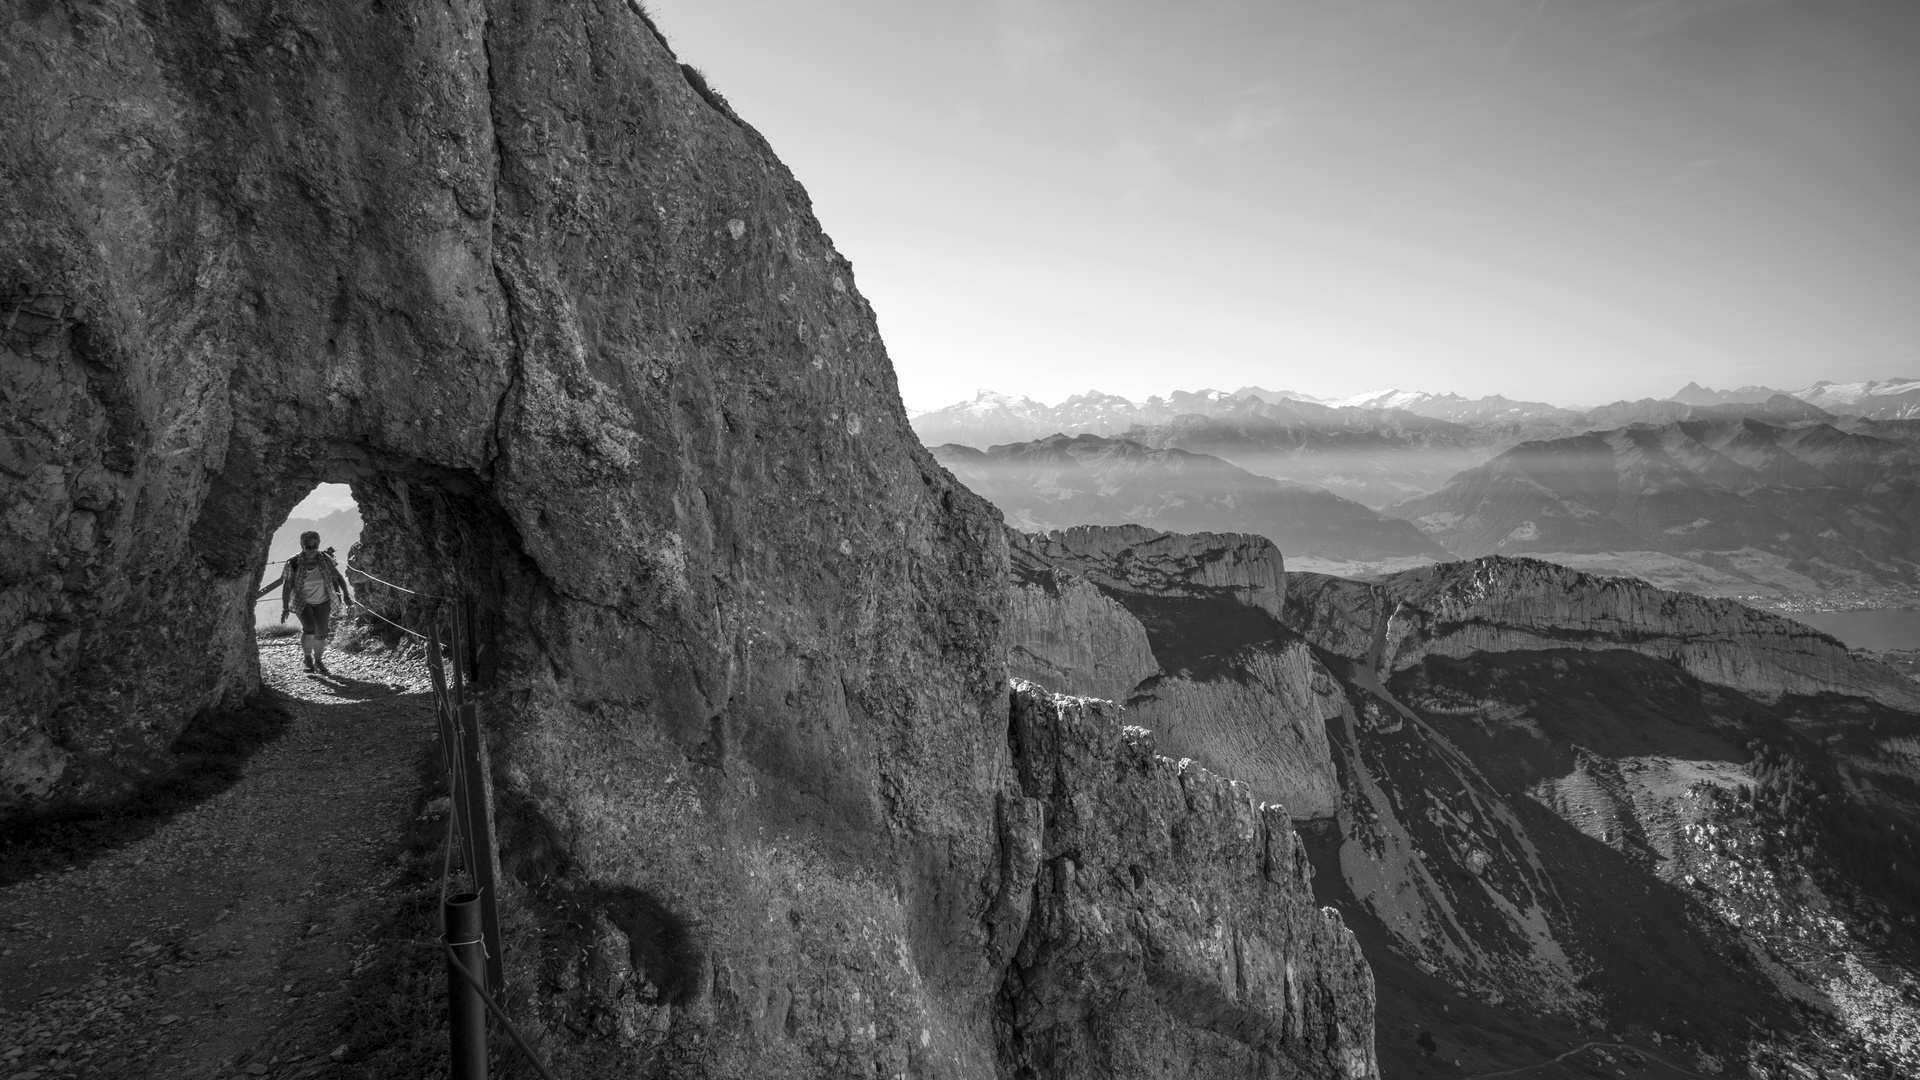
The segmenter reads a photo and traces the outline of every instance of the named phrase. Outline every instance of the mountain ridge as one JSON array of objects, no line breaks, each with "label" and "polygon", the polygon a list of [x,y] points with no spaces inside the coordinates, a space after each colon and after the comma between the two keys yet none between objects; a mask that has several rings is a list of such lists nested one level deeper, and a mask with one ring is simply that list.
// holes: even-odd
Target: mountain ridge
[{"label": "mountain ridge", "polygon": [[1220,458],[1178,449],[1154,448],[1129,440],[1083,434],[998,445],[986,452],[954,443],[934,448],[933,455],[963,483],[999,507],[1011,525],[1034,531],[1081,525],[1139,525],[1176,532],[1249,532],[1267,536],[1287,552],[1340,559],[1448,558],[1446,550],[1408,523],[1387,519],[1364,506],[1320,489],[1290,484],[1244,470]]},{"label": "mountain ridge", "polygon": [[1914,445],[1842,431],[1828,424],[1789,428],[1750,419],[1725,419],[1628,428],[1523,443],[1450,480],[1442,489],[1384,509],[1382,513],[1410,521],[1460,555],[1650,551],[1685,557],[1729,574],[1767,580],[1767,563],[1833,586],[1851,580],[1890,585],[1912,582],[1920,564],[1920,530],[1911,510],[1920,487],[1920,452]]},{"label": "mountain ridge", "polygon": [[[1114,435],[1132,425],[1162,424],[1181,414],[1219,415],[1248,400],[1277,406],[1287,402],[1322,407],[1326,419],[1347,408],[1371,411],[1399,410],[1436,419],[1467,423],[1555,422],[1567,426],[1613,427],[1636,408],[1651,422],[1718,416],[1756,415],[1816,419],[1856,416],[1867,419],[1894,420],[1920,417],[1920,380],[1906,378],[1845,383],[1823,380],[1793,391],[1755,385],[1719,391],[1691,381],[1667,398],[1646,398],[1579,407],[1512,399],[1496,393],[1472,399],[1458,394],[1385,388],[1334,398],[1249,385],[1230,392],[1210,389],[1153,395],[1139,401],[1092,389],[1050,405],[1029,397],[981,389],[974,399],[912,413],[912,423],[928,446],[954,442],[984,449],[999,441],[1026,441],[1055,433]],[[1689,414],[1678,407],[1708,410]]]}]

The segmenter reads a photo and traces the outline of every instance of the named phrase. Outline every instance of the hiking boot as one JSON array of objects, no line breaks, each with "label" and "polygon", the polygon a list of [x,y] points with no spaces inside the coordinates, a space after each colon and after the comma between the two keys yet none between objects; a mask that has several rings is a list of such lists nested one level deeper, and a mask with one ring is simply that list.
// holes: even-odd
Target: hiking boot
[{"label": "hiking boot", "polygon": [[316,671],[315,661],[310,655],[303,657],[305,669],[308,673],[312,673]]},{"label": "hiking boot", "polygon": [[313,663],[312,669],[323,675],[330,675],[330,671],[322,660],[316,659]]}]

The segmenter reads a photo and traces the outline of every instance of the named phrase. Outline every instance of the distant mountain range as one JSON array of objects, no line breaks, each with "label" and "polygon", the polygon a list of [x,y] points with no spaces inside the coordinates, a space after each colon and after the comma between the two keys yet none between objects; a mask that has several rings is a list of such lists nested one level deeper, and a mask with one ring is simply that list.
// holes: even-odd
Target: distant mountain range
[{"label": "distant mountain range", "polygon": [[1871,419],[1920,419],[1920,380],[1908,379],[1840,384],[1823,381],[1792,395],[1806,402],[1837,414],[1859,416]]},{"label": "distant mountain range", "polygon": [[1920,379],[1892,379],[1894,380],[1839,383],[1823,380],[1801,390],[1789,391],[1754,385],[1731,390],[1714,390],[1691,381],[1667,401],[1702,406],[1732,406],[1766,404],[1771,411],[1780,412],[1783,405],[1773,399],[1786,397],[1836,416],[1856,416],[1871,419],[1907,419],[1920,417]]},{"label": "distant mountain range", "polygon": [[1678,421],[1753,418],[1775,423],[1791,423],[1803,421],[1829,421],[1837,419],[1835,415],[1796,397],[1776,392],[1756,400],[1689,403],[1675,399],[1622,401],[1591,409],[1581,415],[1579,425],[1594,430],[1635,424],[1662,425]]},{"label": "distant mountain range", "polygon": [[[1718,595],[1799,596],[1920,584],[1920,379],[1844,384],[1821,382],[1791,394],[1760,385],[1720,391],[1691,382],[1668,398],[1625,401],[1579,410],[1507,398],[1381,390],[1332,401],[1289,390],[1182,391],[1137,402],[1092,390],[1054,406],[994,392],[913,418],[915,429],[948,468],[1026,529],[1131,522],[1174,531],[1242,531],[1269,536],[1291,560],[1380,561],[1379,572],[1402,565],[1391,560],[1524,552],[1599,572],[1639,576],[1665,587]],[[1425,546],[1388,526],[1383,514],[1424,535]],[[1315,502],[1313,487],[1333,497]]]},{"label": "distant mountain range", "polygon": [[1304,555],[1336,560],[1446,560],[1448,553],[1409,522],[1385,518],[1369,508],[1326,491],[1259,476],[1219,458],[1175,448],[1152,448],[1125,439],[1057,435],[1036,441],[996,445],[990,452],[951,443],[934,448],[935,457],[968,487],[995,503],[1014,526],[1034,532],[1080,525],[1136,524],[1176,532],[1241,532],[1266,536],[1289,558]]},{"label": "distant mountain range", "polygon": [[1382,389],[1339,399],[1325,399],[1294,391],[1247,386],[1231,392],[1216,390],[1178,391],[1139,402],[1091,389],[1051,407],[1028,397],[981,391],[974,399],[916,415],[911,422],[927,446],[955,443],[983,448],[1002,442],[1028,441],[1056,433],[1111,435],[1168,424],[1181,415],[1223,416],[1251,402],[1292,409],[1300,420],[1332,422],[1347,410],[1408,413],[1426,418],[1471,425],[1527,424],[1596,430],[1633,423],[1665,424],[1680,420],[1754,416],[1771,421],[1826,420],[1850,416],[1872,419],[1920,419],[1920,378],[1844,383],[1821,381],[1797,392],[1752,385],[1733,390],[1716,390],[1691,382],[1666,399],[1625,400],[1581,410],[1494,395],[1470,399],[1459,395]]},{"label": "distant mountain range", "polygon": [[1437,488],[1458,471],[1478,465],[1499,449],[1539,432],[1529,426],[1476,427],[1424,416],[1406,410],[1335,407],[1295,401],[1268,403],[1247,397],[1212,415],[1189,413],[1160,426],[1131,428],[1124,437],[1148,446],[1180,449],[1216,456],[1255,473],[1290,482],[1315,485],[1375,509]]}]

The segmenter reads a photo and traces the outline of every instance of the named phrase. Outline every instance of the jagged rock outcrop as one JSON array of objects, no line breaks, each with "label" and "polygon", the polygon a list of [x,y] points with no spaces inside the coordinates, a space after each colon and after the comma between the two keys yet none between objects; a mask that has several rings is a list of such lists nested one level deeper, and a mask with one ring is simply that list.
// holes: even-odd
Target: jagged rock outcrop
[{"label": "jagged rock outcrop", "polygon": [[[168,745],[194,713],[241,700],[257,687],[249,601],[272,529],[316,481],[351,481],[365,517],[368,568],[424,592],[471,594],[479,611],[482,699],[510,867],[544,867],[508,904],[529,914],[509,946],[507,991],[563,1074],[995,1076],[1066,1037],[1027,1023],[1019,1046],[1001,1038],[1010,964],[985,916],[1003,875],[1001,807],[1029,797],[1010,756],[1005,651],[1007,548],[999,515],[940,470],[911,434],[872,314],[793,179],[760,137],[675,57],[637,8],[607,0],[370,5],[323,1],[295,6],[27,4],[0,41],[0,470],[0,774],[0,813],[108,800],[166,764]],[[1294,1044],[1122,979],[1108,986],[1169,1045],[1239,1056]],[[1368,1000],[1355,996],[1271,1012],[1347,1023],[1308,1075],[1363,1075]],[[1277,956],[1293,919],[1321,920],[1291,884],[1241,921],[1247,956]],[[1042,953],[1071,955],[1075,895],[1053,891],[1022,938]],[[1255,869],[1170,853],[1154,866],[1169,896]],[[1166,803],[1165,784],[1079,776],[1063,761],[1058,789],[1097,792],[1116,820],[1130,794]],[[1360,987],[1352,956],[1331,951],[1341,970],[1293,970],[1295,986]],[[1217,586],[1278,604],[1277,560],[1265,579],[1227,574]],[[1224,815],[1178,821],[1225,837]],[[1098,1075],[1160,1075],[1143,1060]]]},{"label": "jagged rock outcrop", "polygon": [[1783,695],[1852,694],[1894,708],[1920,711],[1920,689],[1893,669],[1853,654],[1830,636],[1789,619],[1729,601],[1663,591],[1633,579],[1599,577],[1532,559],[1490,557],[1399,573],[1369,584],[1315,575],[1297,580],[1288,622],[1324,649],[1368,663],[1384,673],[1410,668],[1426,657],[1559,649],[1618,649],[1674,662],[1699,679],[1769,700]]},{"label": "jagged rock outcrop", "polygon": [[1020,792],[1003,812],[1006,877],[996,904],[995,947],[1013,950],[1000,1013],[1015,1076],[1104,1076],[1130,1073],[1145,1062],[1160,1076],[1247,1075],[1375,1076],[1371,974],[1337,914],[1313,908],[1307,858],[1282,807],[1256,807],[1246,786],[1156,754],[1152,733],[1122,724],[1106,702],[1061,698],[1016,682],[1012,730]]},{"label": "jagged rock outcrop", "polygon": [[[1163,753],[1192,758],[1249,785],[1259,800],[1283,804],[1294,818],[1325,816],[1333,812],[1338,787],[1325,733],[1325,719],[1338,714],[1338,691],[1298,638],[1291,638],[1277,619],[1285,605],[1283,559],[1264,537],[1226,534],[1167,534],[1133,526],[1076,528],[1047,534],[1008,533],[1013,567],[1009,646],[1010,668],[1056,692],[1090,694],[1126,704],[1132,722],[1152,729]],[[1113,642],[1104,652],[1091,648],[1095,642]]]}]

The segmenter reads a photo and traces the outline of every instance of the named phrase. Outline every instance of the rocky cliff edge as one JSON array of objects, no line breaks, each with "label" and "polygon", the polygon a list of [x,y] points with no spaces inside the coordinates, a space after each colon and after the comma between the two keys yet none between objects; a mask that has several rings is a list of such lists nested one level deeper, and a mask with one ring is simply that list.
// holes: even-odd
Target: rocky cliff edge
[{"label": "rocky cliff edge", "polygon": [[1371,664],[1384,675],[1418,665],[1424,657],[1560,649],[1620,649],[1675,663],[1697,678],[1771,701],[1786,695],[1842,694],[1862,697],[1897,710],[1920,711],[1920,688],[1890,667],[1851,653],[1832,636],[1786,618],[1729,601],[1665,591],[1633,579],[1600,577],[1533,559],[1494,556],[1403,572],[1368,583],[1308,574],[1296,580],[1288,622],[1328,651]]}]

